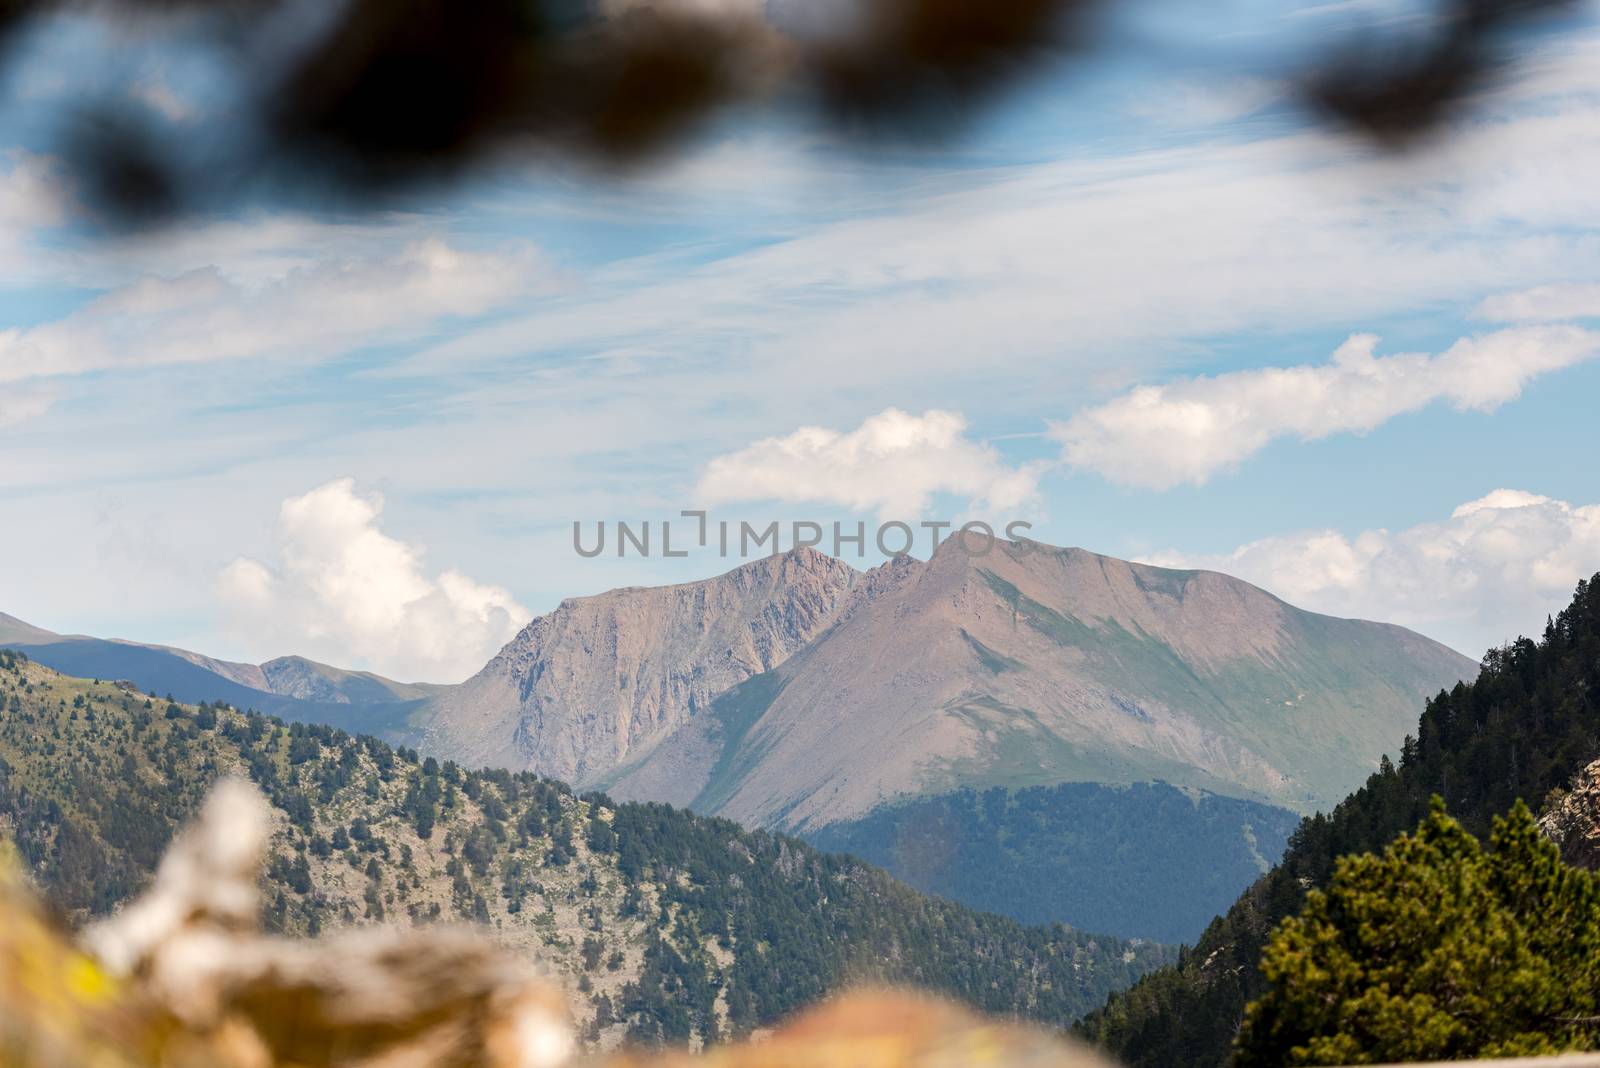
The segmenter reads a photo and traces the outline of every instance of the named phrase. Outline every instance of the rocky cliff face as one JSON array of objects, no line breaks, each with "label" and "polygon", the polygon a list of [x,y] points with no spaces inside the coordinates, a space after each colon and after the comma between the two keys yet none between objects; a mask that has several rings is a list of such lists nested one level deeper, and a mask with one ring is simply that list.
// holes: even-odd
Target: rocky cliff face
[{"label": "rocky cliff face", "polygon": [[631,588],[564,602],[557,610],[532,622],[475,677],[434,699],[419,718],[425,748],[472,766],[509,766],[585,785],[623,762],[636,760],[671,732],[708,708],[714,699],[745,680],[779,666],[832,624],[859,576],[850,566],[807,548],[754,562],[710,580],[662,588]]},{"label": "rocky cliff face", "polygon": [[1570,789],[1552,796],[1539,820],[1540,829],[1560,848],[1563,860],[1568,864],[1593,870],[1600,870],[1600,759],[1586,767],[1575,779]]}]

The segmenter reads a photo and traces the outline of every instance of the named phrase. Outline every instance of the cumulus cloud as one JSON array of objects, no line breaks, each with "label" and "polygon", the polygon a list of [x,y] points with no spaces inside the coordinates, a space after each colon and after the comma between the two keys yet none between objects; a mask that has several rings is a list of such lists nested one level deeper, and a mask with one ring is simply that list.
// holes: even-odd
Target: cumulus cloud
[{"label": "cumulus cloud", "polygon": [[1149,560],[1162,566],[1211,568],[1250,580],[1300,606],[1332,614],[1390,621],[1412,626],[1472,655],[1524,634],[1537,634],[1547,615],[1566,605],[1577,582],[1600,570],[1600,503],[1581,506],[1520,490],[1501,489],[1457,507],[1448,518],[1397,531],[1375,529],[1350,537],[1336,530],[1311,530],[1264,538],[1222,555],[1159,554]]},{"label": "cumulus cloud", "polygon": [[696,491],[698,500],[708,505],[745,501],[817,502],[897,516],[916,516],[924,511],[935,493],[959,494],[998,510],[1017,507],[1033,498],[1042,469],[1039,465],[1008,466],[993,447],[968,438],[966,419],[958,412],[930,410],[918,416],[892,407],[866,419],[858,428],[846,431],[808,425],[786,436],[762,439],[739,451],[713,459],[704,470]]},{"label": "cumulus cloud", "polygon": [[277,525],[278,557],[272,565],[241,556],[222,570],[217,583],[226,608],[257,645],[269,642],[340,665],[367,668],[408,681],[456,682],[475,672],[531,619],[530,614],[504,589],[479,583],[452,569],[430,578],[423,569],[421,550],[390,537],[380,529],[381,496],[358,494],[352,479],[341,479],[283,502]]},{"label": "cumulus cloud", "polygon": [[245,282],[209,266],[169,277],[148,277],[114,288],[65,318],[27,329],[0,332],[0,381],[84,373],[97,370],[236,359],[277,354],[315,355],[391,340],[423,329],[441,318],[480,315],[525,288],[531,264],[519,257],[457,250],[437,240],[426,240],[391,254],[294,268],[269,282]]},{"label": "cumulus cloud", "polygon": [[1443,400],[1462,410],[1490,411],[1518,396],[1526,383],[1537,376],[1593,358],[1600,350],[1600,334],[1569,326],[1529,326],[1459,340],[1442,354],[1376,355],[1377,337],[1357,334],[1338,349],[1328,364],[1252,370],[1139,387],[1051,427],[1067,462],[1128,485],[1164,490],[1183,483],[1203,484],[1215,474],[1230,469],[1280,437],[1315,440],[1335,434],[1368,431],[1397,416]]},{"label": "cumulus cloud", "polygon": [[1575,319],[1600,318],[1600,284],[1578,284],[1570,283],[1543,286],[1517,292],[1498,294],[1485,299],[1474,311],[1475,317],[1495,322],[1518,323],[1552,322]]}]

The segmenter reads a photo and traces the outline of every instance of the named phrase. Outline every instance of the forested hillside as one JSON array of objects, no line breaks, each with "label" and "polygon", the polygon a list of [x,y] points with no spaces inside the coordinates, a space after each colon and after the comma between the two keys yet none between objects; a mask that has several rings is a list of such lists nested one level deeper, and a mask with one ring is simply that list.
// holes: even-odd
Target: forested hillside
[{"label": "forested hillside", "polygon": [[273,929],[308,934],[336,924],[472,920],[492,926],[505,942],[548,959],[576,996],[589,1040],[703,1041],[747,1032],[854,980],[884,979],[946,991],[984,1009],[1065,1024],[1165,958],[1162,948],[1082,934],[1060,925],[1030,928],[920,894],[860,861],[827,855],[794,840],[655,805],[616,804],[525,773],[463,770],[372,739],[213,706],[187,706],[152,698],[115,684],[66,678],[13,653],[0,654],[0,833],[15,839],[35,877],[57,907],[78,921],[112,908],[144,885],[165,846],[217,776],[234,770],[250,776],[270,797],[278,824],[265,884],[265,922]]},{"label": "forested hillside", "polygon": [[966,790],[877,809],[862,820],[829,826],[805,836],[821,849],[851,853],[882,867],[917,888],[1032,924],[1058,919],[1081,928],[1172,943],[1193,940],[1280,856],[1300,817],[1284,808],[1156,783],[1120,787],[1082,782],[1023,789]]},{"label": "forested hillside", "polygon": [[1428,814],[1430,797],[1437,793],[1471,834],[1485,837],[1493,818],[1508,811],[1519,798],[1536,811],[1551,791],[1562,787],[1600,752],[1600,577],[1579,584],[1572,604],[1550,623],[1539,642],[1523,638],[1487,656],[1479,679],[1437,696],[1426,705],[1415,736],[1406,740],[1397,764],[1386,760],[1365,786],[1328,813],[1306,819],[1296,831],[1282,863],[1260,880],[1172,967],[1155,972],[1080,1023],[1079,1032],[1104,1046],[1132,1068],[1225,1064],[1246,1003],[1266,991],[1258,965],[1269,933],[1283,918],[1300,910],[1307,888],[1327,886],[1337,857],[1383,850],[1398,834],[1412,829]]}]

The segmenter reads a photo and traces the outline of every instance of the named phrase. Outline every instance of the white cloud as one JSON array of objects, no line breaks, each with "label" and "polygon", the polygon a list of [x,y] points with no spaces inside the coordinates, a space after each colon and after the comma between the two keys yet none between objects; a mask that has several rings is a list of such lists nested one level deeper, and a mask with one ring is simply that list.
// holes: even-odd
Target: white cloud
[{"label": "white cloud", "polygon": [[1280,437],[1314,440],[1335,434],[1368,431],[1397,416],[1443,400],[1462,410],[1490,411],[1518,396],[1526,383],[1540,374],[1564,368],[1600,354],[1600,335],[1569,326],[1516,328],[1458,341],[1442,354],[1376,355],[1377,337],[1353,336],[1323,365],[1257,369],[1137,388],[1104,404],[1083,410],[1051,428],[1068,462],[1125,484],[1162,489],[1185,483],[1202,484],[1219,471],[1229,470]]},{"label": "white cloud", "polygon": [[991,446],[968,439],[966,419],[957,412],[930,410],[918,416],[891,407],[866,419],[856,430],[843,431],[813,426],[803,427],[788,436],[762,439],[739,451],[713,459],[706,467],[696,489],[696,499],[708,505],[742,501],[820,502],[902,516],[918,516],[936,493],[955,493],[998,509],[1014,508],[1032,499],[1042,469],[1036,465],[1008,466]]},{"label": "white cloud", "polygon": [[337,665],[368,668],[409,681],[457,682],[479,669],[532,618],[504,589],[479,583],[452,569],[430,579],[423,571],[421,550],[392,538],[379,529],[382,497],[357,495],[352,479],[341,479],[283,502],[277,526],[278,558],[274,567],[250,558],[237,558],[220,572],[217,585],[226,607],[258,647],[271,641]]},{"label": "white cloud", "polygon": [[11,387],[0,391],[0,429],[26,422],[46,414],[59,398],[59,388],[48,384],[31,384]]},{"label": "white cloud", "polygon": [[1497,294],[1485,299],[1474,312],[1475,317],[1496,322],[1521,323],[1550,322],[1575,319],[1600,318],[1600,284],[1554,284],[1511,293]]},{"label": "white cloud", "polygon": [[386,256],[330,261],[311,268],[294,267],[268,282],[245,282],[210,266],[169,277],[145,277],[111,290],[68,317],[28,329],[0,332],[0,382],[119,368],[215,361],[273,355],[312,356],[393,340],[425,330],[441,318],[479,315],[526,289],[533,265],[524,257],[456,250],[437,240],[427,240]]},{"label": "white cloud", "polygon": [[1313,530],[1268,537],[1222,555],[1158,554],[1148,560],[1163,566],[1211,568],[1251,580],[1297,605],[1332,614],[1390,621],[1418,628],[1473,656],[1522,634],[1537,634],[1547,615],[1566,605],[1578,580],[1600,571],[1600,504],[1581,506],[1519,490],[1501,489],[1456,508],[1449,518],[1397,531],[1369,530],[1350,538],[1337,530]]}]

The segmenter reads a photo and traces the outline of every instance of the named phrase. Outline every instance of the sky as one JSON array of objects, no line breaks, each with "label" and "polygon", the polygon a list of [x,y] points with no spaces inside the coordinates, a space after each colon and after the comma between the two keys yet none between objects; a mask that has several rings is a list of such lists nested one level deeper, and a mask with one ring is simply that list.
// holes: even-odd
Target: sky
[{"label": "sky", "polygon": [[[774,108],[730,112],[663,164],[619,177],[549,160],[505,164],[462,184],[370,210],[264,201],[120,237],[98,229],[45,121],[99,72],[174,129],[201,136],[228,106],[205,57],[180,49],[125,49],[109,31],[79,20],[50,27],[6,76],[0,161],[0,610],[53,630],[170,644],[252,662],[291,652],[413,680],[459,681],[523,626],[567,597],[714,575],[741,562],[711,544],[670,559],[659,553],[662,521],[682,547],[698,521],[867,526],[864,567],[881,561],[871,533],[887,522],[1026,522],[1029,537],[1158,564],[1226,570],[1308,609],[1406,624],[1472,655],[1541,626],[1600,565],[1600,202],[1600,26],[1584,8],[1557,32],[1530,37],[1510,74],[1425,145],[1396,157],[1329,128],[1300,110],[1286,81],[1297,60],[1337,34],[1417,17],[1384,2],[1207,4],[1125,2],[1099,50],[1044,67],[954,139],[861,145]],[[654,554],[616,556],[616,521],[655,528]],[[614,538],[600,557],[574,551],[574,523],[589,543],[603,520]]]}]

